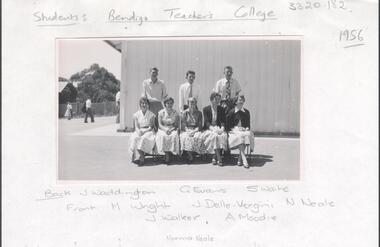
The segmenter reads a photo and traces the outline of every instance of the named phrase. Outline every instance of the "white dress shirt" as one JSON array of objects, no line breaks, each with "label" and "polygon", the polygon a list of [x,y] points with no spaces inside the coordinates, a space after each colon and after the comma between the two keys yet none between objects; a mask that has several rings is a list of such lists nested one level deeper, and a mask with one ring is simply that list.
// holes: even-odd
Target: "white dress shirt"
[{"label": "white dress shirt", "polygon": [[[216,82],[215,89],[214,87],[213,91],[218,93],[221,94],[222,101],[226,99],[227,79],[226,78],[222,78]],[[239,83],[236,79],[232,78],[230,80],[231,85],[230,83],[231,98],[233,98],[237,96],[241,91],[241,88]]]},{"label": "white dress shirt", "polygon": [[[184,105],[188,105],[188,100],[190,96],[190,91],[192,91],[192,96],[194,98],[197,100],[197,105],[198,109],[202,109],[200,100],[201,90],[199,85],[194,83],[190,84],[189,82],[184,82],[186,83],[181,84],[179,90],[179,107],[180,111],[183,111],[184,109]],[[192,86],[192,90],[191,89]]]},{"label": "white dress shirt", "polygon": [[87,110],[89,108],[91,108],[91,104],[92,104],[90,99],[87,99],[86,102],[86,106]]},{"label": "white dress shirt", "polygon": [[120,100],[120,91],[118,91],[115,97],[116,102],[119,102]]}]

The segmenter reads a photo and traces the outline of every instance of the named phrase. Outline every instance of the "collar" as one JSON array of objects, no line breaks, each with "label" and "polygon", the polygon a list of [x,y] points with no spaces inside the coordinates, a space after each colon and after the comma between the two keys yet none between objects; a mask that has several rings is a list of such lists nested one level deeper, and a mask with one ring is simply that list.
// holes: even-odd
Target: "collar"
[{"label": "collar", "polygon": [[[232,76],[231,79],[229,80],[232,84],[234,82],[234,78]],[[225,77],[223,78],[225,83],[228,81]]]},{"label": "collar", "polygon": [[235,107],[234,112],[237,113],[239,111],[245,112],[244,108],[243,107],[240,111],[237,107]]},{"label": "collar", "polygon": [[141,115],[145,116],[146,115],[148,114],[149,110],[148,108],[147,111],[146,110],[145,115],[141,109],[140,110]]},{"label": "collar", "polygon": [[159,78],[158,77],[155,83],[153,83],[153,82],[151,78],[149,78],[149,83],[152,84],[158,83],[159,82]]},{"label": "collar", "polygon": [[172,108],[170,113],[169,111],[166,107],[164,108],[167,113],[168,115],[169,113],[169,115],[174,113],[176,111],[173,109]]}]

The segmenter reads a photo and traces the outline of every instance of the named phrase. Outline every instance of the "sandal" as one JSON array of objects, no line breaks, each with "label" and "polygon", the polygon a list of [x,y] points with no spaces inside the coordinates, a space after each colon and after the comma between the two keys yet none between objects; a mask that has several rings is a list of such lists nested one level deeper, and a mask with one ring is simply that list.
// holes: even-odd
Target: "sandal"
[{"label": "sandal", "polygon": [[144,165],[144,160],[140,160],[139,159],[138,164],[139,167]]}]

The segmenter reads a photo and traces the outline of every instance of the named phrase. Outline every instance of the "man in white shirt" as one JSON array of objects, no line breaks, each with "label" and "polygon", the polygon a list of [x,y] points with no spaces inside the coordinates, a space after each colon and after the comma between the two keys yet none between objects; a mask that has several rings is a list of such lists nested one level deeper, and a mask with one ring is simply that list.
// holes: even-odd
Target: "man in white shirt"
[{"label": "man in white shirt", "polygon": [[241,91],[241,88],[239,83],[236,79],[232,78],[233,70],[231,66],[226,66],[224,69],[224,73],[225,77],[217,81],[215,87],[213,91],[218,93],[221,95],[222,99],[221,104],[224,108],[227,114],[230,110],[234,108],[235,101],[237,97]]},{"label": "man in white shirt", "polygon": [[167,97],[166,87],[163,81],[158,78],[158,74],[159,70],[154,67],[150,69],[150,71],[151,77],[143,81],[142,97],[146,97],[149,101],[149,110],[153,112],[156,116],[157,117],[158,116],[158,112],[164,107],[163,104],[164,99]]},{"label": "man in white shirt", "polygon": [[92,104],[91,100],[92,99],[88,98],[85,103],[86,109],[86,113],[84,122],[87,123],[87,119],[89,115],[91,118],[91,122],[94,122],[94,118],[91,106]]},{"label": "man in white shirt", "polygon": [[194,84],[195,76],[195,72],[190,70],[186,72],[186,80],[188,81],[180,85],[179,92],[179,109],[181,112],[187,109],[188,107],[188,99],[191,97],[195,98],[197,102],[197,108],[202,110],[201,106],[200,95],[201,90],[199,85],[198,84]]},{"label": "man in white shirt", "polygon": [[[229,112],[229,111],[235,108],[235,101],[237,97],[241,91],[241,88],[239,83],[236,79],[232,78],[233,70],[231,66],[225,66],[224,71],[224,75],[225,77],[217,81],[215,87],[213,91],[218,93],[222,96],[221,105],[224,108],[226,116]],[[225,150],[224,155],[226,159],[230,159],[231,155],[230,150]]]},{"label": "man in white shirt", "polygon": [[115,97],[116,107],[117,114],[116,119],[116,123],[120,123],[120,91],[118,91]]}]

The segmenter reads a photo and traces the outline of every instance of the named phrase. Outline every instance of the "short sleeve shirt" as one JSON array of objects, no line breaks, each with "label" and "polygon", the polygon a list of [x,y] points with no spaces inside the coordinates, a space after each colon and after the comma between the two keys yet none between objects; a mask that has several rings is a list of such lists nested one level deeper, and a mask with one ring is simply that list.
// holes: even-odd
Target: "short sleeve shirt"
[{"label": "short sleeve shirt", "polygon": [[143,81],[143,89],[142,96],[143,96],[147,97],[149,101],[156,102],[162,102],[165,97],[167,96],[166,87],[163,81],[159,79],[158,79],[154,84],[150,78]]}]

